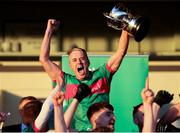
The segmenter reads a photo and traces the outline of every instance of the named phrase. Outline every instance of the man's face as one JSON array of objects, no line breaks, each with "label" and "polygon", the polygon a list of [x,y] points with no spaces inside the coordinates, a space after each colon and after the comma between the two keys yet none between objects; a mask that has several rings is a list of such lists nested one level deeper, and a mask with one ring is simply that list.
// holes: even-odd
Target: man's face
[{"label": "man's face", "polygon": [[86,56],[81,50],[77,49],[78,50],[74,50],[69,56],[69,63],[71,68],[76,76],[77,79],[80,80],[85,79],[83,78],[87,77],[89,64],[88,60]]},{"label": "man's face", "polygon": [[102,109],[100,111],[96,112],[92,115],[91,120],[93,127],[94,128],[103,127],[107,127],[113,130],[114,132],[115,117],[113,111],[106,108]]},{"label": "man's face", "polygon": [[25,105],[32,101],[33,100],[28,99],[24,99],[20,104],[19,106],[19,110],[22,110]]},{"label": "man's face", "polygon": [[138,109],[134,116],[134,120],[135,124],[139,126],[139,127],[143,127],[144,116],[144,112],[143,105],[141,105]]},{"label": "man's face", "polygon": [[23,123],[26,125],[30,124],[31,123],[27,122],[28,121],[24,119],[24,116],[23,109],[26,105],[32,101],[34,101],[29,99],[25,99],[20,103],[19,108],[19,112]]}]

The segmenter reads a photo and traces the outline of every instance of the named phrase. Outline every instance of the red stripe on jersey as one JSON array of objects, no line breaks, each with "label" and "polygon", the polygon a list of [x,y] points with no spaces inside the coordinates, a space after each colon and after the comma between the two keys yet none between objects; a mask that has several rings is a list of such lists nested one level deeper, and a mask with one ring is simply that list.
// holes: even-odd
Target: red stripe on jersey
[{"label": "red stripe on jersey", "polygon": [[67,99],[67,100],[75,96],[75,95],[77,91],[78,84],[67,84],[66,87],[65,95],[65,99]]},{"label": "red stripe on jersey", "polygon": [[107,64],[106,65],[107,70],[111,73],[115,73],[117,71],[112,70],[110,66]]},{"label": "red stripe on jersey", "polygon": [[91,90],[91,94],[100,93],[109,93],[110,89],[110,88],[107,82],[106,78],[103,78],[94,83],[90,86]]},{"label": "red stripe on jersey", "polygon": [[[90,86],[91,92],[91,94],[100,93],[109,93],[110,89],[110,87],[107,82],[106,78],[103,78],[94,83]],[[78,85],[79,84],[70,84],[66,85],[65,99],[67,100],[74,97],[77,91]]]}]

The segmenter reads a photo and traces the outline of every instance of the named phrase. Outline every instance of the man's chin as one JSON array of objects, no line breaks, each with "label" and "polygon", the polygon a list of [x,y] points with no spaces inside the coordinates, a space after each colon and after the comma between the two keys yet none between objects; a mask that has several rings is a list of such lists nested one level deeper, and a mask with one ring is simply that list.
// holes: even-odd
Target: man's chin
[{"label": "man's chin", "polygon": [[80,74],[76,75],[76,78],[79,80],[81,80],[85,78],[87,76],[84,74]]},{"label": "man's chin", "polygon": [[113,132],[114,130],[114,125],[110,125],[108,126]]}]

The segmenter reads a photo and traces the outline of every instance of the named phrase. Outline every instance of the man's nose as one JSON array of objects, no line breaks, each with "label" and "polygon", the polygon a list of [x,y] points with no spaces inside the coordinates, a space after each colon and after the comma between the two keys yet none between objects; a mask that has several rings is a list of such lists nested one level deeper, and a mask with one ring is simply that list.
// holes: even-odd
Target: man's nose
[{"label": "man's nose", "polygon": [[116,118],[113,114],[112,118],[115,122]]},{"label": "man's nose", "polygon": [[81,59],[78,59],[78,63],[82,63]]}]

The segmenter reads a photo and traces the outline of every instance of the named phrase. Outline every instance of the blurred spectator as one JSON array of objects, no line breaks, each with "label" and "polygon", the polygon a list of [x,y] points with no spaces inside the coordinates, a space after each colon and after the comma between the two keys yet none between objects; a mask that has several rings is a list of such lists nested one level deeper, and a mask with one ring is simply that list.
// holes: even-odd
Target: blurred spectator
[{"label": "blurred spectator", "polygon": [[35,98],[36,97],[30,96],[26,96],[28,97],[23,97],[20,102],[19,105],[19,112],[21,117],[22,123],[17,124],[8,126],[2,128],[2,132],[24,132],[33,131],[32,126],[32,125],[34,121],[38,115],[40,111],[42,106],[42,102]]}]

